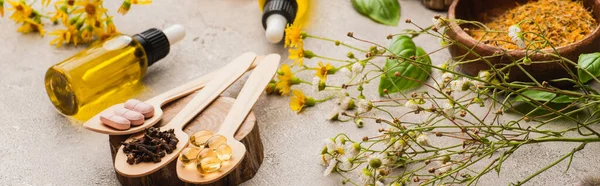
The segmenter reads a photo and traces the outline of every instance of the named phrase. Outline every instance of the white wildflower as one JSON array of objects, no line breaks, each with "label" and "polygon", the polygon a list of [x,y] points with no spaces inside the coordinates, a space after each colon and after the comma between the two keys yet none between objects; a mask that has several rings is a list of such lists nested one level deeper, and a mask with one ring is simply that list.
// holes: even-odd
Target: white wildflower
[{"label": "white wildflower", "polygon": [[336,166],[338,162],[337,159],[332,159],[329,163],[329,164],[325,170],[324,172],[324,176],[328,176],[332,171],[333,173],[333,171]]},{"label": "white wildflower", "polygon": [[420,109],[420,105],[416,103],[413,99],[409,100],[405,103],[405,105],[404,106],[411,109],[412,110],[418,110]]},{"label": "white wildflower", "polygon": [[335,141],[334,141],[330,138],[329,138],[325,140],[324,143],[325,148],[327,148],[327,152],[331,153],[332,155],[334,151],[335,152],[336,149],[337,151],[337,146]]},{"label": "white wildflower", "polygon": [[336,99],[333,101],[337,104],[341,104],[348,96],[348,94],[346,90],[345,89],[341,89],[343,90],[337,92],[336,95]]},{"label": "white wildflower", "polygon": [[344,67],[345,68],[341,68],[338,72],[341,74],[350,78],[352,77],[352,73],[349,69]]},{"label": "white wildflower", "polygon": [[342,157],[339,163],[340,163],[339,168],[343,170],[347,170],[351,169],[353,164],[352,163],[352,158],[350,157]]},{"label": "white wildflower", "polygon": [[454,105],[449,102],[446,102],[441,105],[442,110],[446,115],[450,116],[454,116],[455,112],[454,113],[455,109],[454,111]]},{"label": "white wildflower", "polygon": [[427,135],[423,134],[421,134],[417,137],[416,141],[419,145],[426,146],[431,146],[428,138]]},{"label": "white wildflower", "polygon": [[321,154],[321,165],[323,166],[327,166],[332,158],[334,157],[329,154]]},{"label": "white wildflower", "polygon": [[439,154],[437,154],[441,157],[436,158],[436,160],[441,162],[443,164],[449,161],[450,159],[449,152],[447,150],[443,150],[442,152],[441,150]]},{"label": "white wildflower", "polygon": [[340,115],[345,111],[343,110],[341,110],[343,109],[339,107],[341,106],[336,104],[332,110],[329,116],[329,120],[334,121],[339,120]]},{"label": "white wildflower", "polygon": [[446,72],[447,73],[443,73],[442,76],[442,81],[445,83],[449,83],[447,82],[453,81],[451,80],[455,77],[454,76],[452,73]]},{"label": "white wildflower", "polygon": [[360,74],[361,73],[363,69],[363,65],[358,62],[356,62],[352,65],[351,69],[352,67],[352,76],[356,76]]},{"label": "white wildflower", "polygon": [[469,80],[466,78],[462,78],[455,80],[450,83],[451,85],[451,89],[455,91],[465,91],[469,90],[470,86],[471,85]]},{"label": "white wildflower", "polygon": [[512,41],[520,48],[526,48],[523,35],[521,32],[521,28],[517,25],[513,25],[508,28],[508,34]]},{"label": "white wildflower", "polygon": [[452,170],[453,163],[449,162],[446,162],[446,163],[442,165],[443,166],[438,169],[440,174],[443,174],[448,172]]},{"label": "white wildflower", "polygon": [[471,84],[476,88],[479,89],[481,87],[485,86],[485,83],[481,81],[473,80],[471,80]]},{"label": "white wildflower", "polygon": [[367,168],[363,168],[365,169],[362,169],[360,177],[361,182],[365,184],[370,183],[373,179],[371,171]]},{"label": "white wildflower", "polygon": [[478,74],[479,79],[484,81],[488,81],[491,76],[491,74],[487,71],[480,71]]},{"label": "white wildflower", "polygon": [[519,37],[521,30],[521,28],[517,25],[513,25],[508,28],[508,36],[512,39]]},{"label": "white wildflower", "polygon": [[377,181],[375,185],[376,186],[384,186],[384,185],[381,181]]},{"label": "white wildflower", "polygon": [[352,104],[353,100],[351,97],[346,97],[340,102],[340,106],[341,110],[345,111],[346,110],[352,109],[351,106],[352,108],[353,102]]},{"label": "white wildflower", "polygon": [[370,111],[372,108],[373,107],[371,102],[365,99],[359,99],[358,104],[358,113],[364,113]]},{"label": "white wildflower", "polygon": [[442,18],[432,18],[433,25],[437,30],[438,28],[438,30],[443,28],[444,27]]},{"label": "white wildflower", "polygon": [[320,91],[319,88],[320,81],[321,81],[319,77],[315,76],[314,75],[312,82],[312,87],[314,92],[318,92]]},{"label": "white wildflower", "polygon": [[374,153],[370,155],[369,156],[368,163],[371,168],[378,168],[389,163],[388,159],[385,158],[383,153]]},{"label": "white wildflower", "polygon": [[357,156],[360,151],[361,147],[359,143],[346,143],[344,147],[345,156],[347,157],[351,157],[353,158]]}]

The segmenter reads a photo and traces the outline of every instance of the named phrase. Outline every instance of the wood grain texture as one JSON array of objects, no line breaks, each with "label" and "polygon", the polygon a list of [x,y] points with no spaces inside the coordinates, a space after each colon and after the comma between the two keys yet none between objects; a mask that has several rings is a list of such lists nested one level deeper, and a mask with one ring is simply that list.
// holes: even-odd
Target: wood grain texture
[{"label": "wood grain texture", "polygon": [[[490,67],[478,56],[472,53],[467,50],[472,48],[474,52],[484,57],[494,55],[495,52],[504,53],[500,48],[485,44],[480,43],[463,30],[463,27],[470,27],[466,24],[460,26],[455,22],[451,22],[446,32],[450,38],[457,41],[465,46],[462,47],[455,44],[449,46],[449,51],[453,57],[458,57],[467,54],[464,60],[474,60],[475,62],[466,63],[462,65],[460,70],[467,74],[475,76],[482,70],[488,70]],[[498,16],[518,4],[525,4],[528,0],[497,0],[491,1],[469,0],[455,0],[449,9],[448,14],[449,19],[458,19],[479,21],[483,21],[486,17],[493,17]],[[588,53],[600,51],[600,27],[597,27],[584,39],[565,46],[556,47],[556,51],[562,56],[572,61],[577,62],[579,54]],[[541,63],[528,65],[522,67],[540,82],[561,78],[570,77],[565,68],[569,68],[572,72],[576,69],[573,65],[565,65],[557,62],[555,63]],[[509,64],[513,60],[518,60],[522,58],[526,55],[525,50],[508,50],[505,54],[497,57],[487,59],[490,63],[499,67],[505,64]],[[592,11],[594,19],[600,22],[600,0],[582,0],[583,4],[585,8]],[[509,81],[531,81],[531,79],[517,67],[509,68]],[[552,56],[540,53],[531,54],[530,51],[529,57],[533,62],[554,60],[558,58]],[[551,49],[543,49],[542,51],[548,53],[556,53]],[[568,84],[555,84],[555,86],[563,87],[568,86]]]},{"label": "wood grain texture", "polygon": [[[250,179],[255,175],[263,161],[263,146],[258,128],[256,125],[256,118],[253,113],[250,113],[235,135],[235,138],[239,140],[246,146],[247,152],[245,157],[239,166],[226,177],[209,185],[237,185]],[[201,113],[197,116],[184,128],[184,132],[190,135],[195,132],[201,130],[209,130],[216,132],[221,128],[221,124],[225,118],[234,101],[234,98],[220,97]],[[174,186],[185,185],[194,185],[185,183],[178,179],[176,171],[176,161],[173,161],[158,171],[146,176],[135,178],[129,178],[116,174],[120,183],[125,186],[155,186],[170,185]],[[155,126],[162,126],[168,123],[191,99],[196,94],[193,94],[168,104],[163,107],[164,113],[163,119]],[[113,161],[120,145],[128,136],[109,136],[110,145]]]}]

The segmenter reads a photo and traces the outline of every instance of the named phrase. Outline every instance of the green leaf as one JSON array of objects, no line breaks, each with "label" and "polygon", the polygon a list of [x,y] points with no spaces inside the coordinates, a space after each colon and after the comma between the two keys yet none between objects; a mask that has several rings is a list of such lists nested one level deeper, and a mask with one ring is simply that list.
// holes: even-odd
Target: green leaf
[{"label": "green leaf", "polygon": [[351,0],[352,4],[356,11],[365,16],[366,16],[375,21],[383,24],[393,26],[397,26],[400,16],[400,5],[398,0]]},{"label": "green leaf", "polygon": [[579,80],[581,83],[585,83],[593,79],[593,77],[589,74],[584,71],[584,69],[591,73],[593,76],[598,77],[600,76],[600,53],[596,52],[598,53],[582,54],[579,56],[578,65],[579,66],[578,73]]},{"label": "green leaf", "polygon": [[534,100],[542,102],[546,102],[550,101],[553,103],[571,103],[575,101],[575,98],[565,95],[561,95],[557,96],[555,93],[542,91],[538,90],[529,89],[522,92],[520,93],[523,95],[519,95],[512,101],[515,102],[530,102],[531,100],[524,97],[525,96],[526,96]]},{"label": "green leaf", "polygon": [[[423,49],[419,47],[417,47],[410,37],[404,35],[394,38],[394,39],[388,48],[399,58],[396,60],[387,59],[384,69],[387,71],[381,76],[378,90],[380,95],[384,95],[384,89],[386,89],[389,94],[404,91],[418,87],[423,84],[419,83],[427,80],[431,71],[431,59]],[[408,59],[412,56],[418,57],[414,62],[404,61],[404,59]],[[398,77],[394,76],[396,72],[400,73]]]}]

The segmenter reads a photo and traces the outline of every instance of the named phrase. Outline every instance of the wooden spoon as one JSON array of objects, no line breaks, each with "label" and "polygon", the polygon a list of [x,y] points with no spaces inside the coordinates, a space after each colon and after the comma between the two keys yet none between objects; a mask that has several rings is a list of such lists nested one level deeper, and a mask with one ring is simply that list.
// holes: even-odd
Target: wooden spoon
[{"label": "wooden spoon", "polygon": [[[152,173],[166,165],[177,157],[180,151],[187,145],[189,138],[187,134],[183,132],[184,126],[195,116],[205,108],[226,89],[240,77],[243,75],[253,62],[253,54],[248,55],[244,54],[240,61],[236,60],[228,64],[223,68],[228,71],[217,74],[212,80],[210,80],[202,90],[197,93],[194,97],[169,123],[159,128],[162,132],[170,129],[174,129],[174,134],[179,140],[175,150],[161,158],[161,162],[156,163],[144,162],[132,165],[126,162],[127,158],[125,153],[123,151],[124,146],[120,147],[115,157],[115,170],[121,175],[129,177],[138,177],[147,175]],[[125,141],[131,141],[140,136],[139,135],[130,137]]]},{"label": "wooden spoon", "polygon": [[[112,135],[126,135],[136,133],[144,130],[156,124],[163,116],[162,106],[167,103],[192,93],[199,89],[203,88],[208,82],[220,73],[228,72],[230,70],[225,67],[184,84],[152,98],[144,102],[153,106],[155,111],[154,116],[150,118],[147,118],[143,124],[138,126],[133,126],[129,129],[125,130],[118,130],[103,124],[100,120],[100,113],[90,119],[83,125],[86,129],[97,132]],[[230,63],[245,63],[249,61],[255,61],[247,70],[253,69],[261,60],[262,56],[258,56],[251,52],[247,52],[236,58]],[[108,107],[104,112],[114,110],[118,108],[123,108],[123,103]]]},{"label": "wooden spoon", "polygon": [[216,173],[201,174],[196,168],[196,164],[194,163],[186,166],[178,160],[176,169],[178,177],[183,181],[195,184],[205,184],[214,182],[222,178],[236,168],[244,157],[246,152],[244,144],[236,140],[234,136],[240,125],[242,124],[263,91],[276,72],[279,64],[280,56],[276,54],[272,54],[265,57],[263,61],[255,68],[240,92],[219,130],[216,134],[220,134],[227,138],[227,144],[232,148],[232,157],[228,161],[224,161],[220,169]]}]

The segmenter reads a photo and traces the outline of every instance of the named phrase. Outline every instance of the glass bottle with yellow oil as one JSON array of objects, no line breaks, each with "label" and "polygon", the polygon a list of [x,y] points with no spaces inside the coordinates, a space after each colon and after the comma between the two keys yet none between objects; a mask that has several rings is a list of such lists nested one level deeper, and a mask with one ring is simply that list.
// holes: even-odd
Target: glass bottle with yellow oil
[{"label": "glass bottle with yellow oil", "polygon": [[124,35],[117,35],[105,40],[104,42],[93,45],[89,48],[49,68],[45,76],[45,85],[47,93],[51,101],[54,105],[62,114],[69,115],[73,115],[77,114],[81,107],[96,100],[105,98],[116,92],[121,88],[135,84],[143,78],[146,72],[147,67],[153,64],[164,57],[169,53],[171,45],[181,40],[185,35],[185,31],[181,25],[174,25],[162,31],[154,28],[132,36]]},{"label": "glass bottle with yellow oil", "polygon": [[259,6],[263,12],[262,20],[262,24],[265,30],[265,35],[268,41],[272,43],[278,43],[282,41],[284,34],[284,30],[287,24],[294,24],[305,25],[309,8],[310,0],[259,0]]}]

